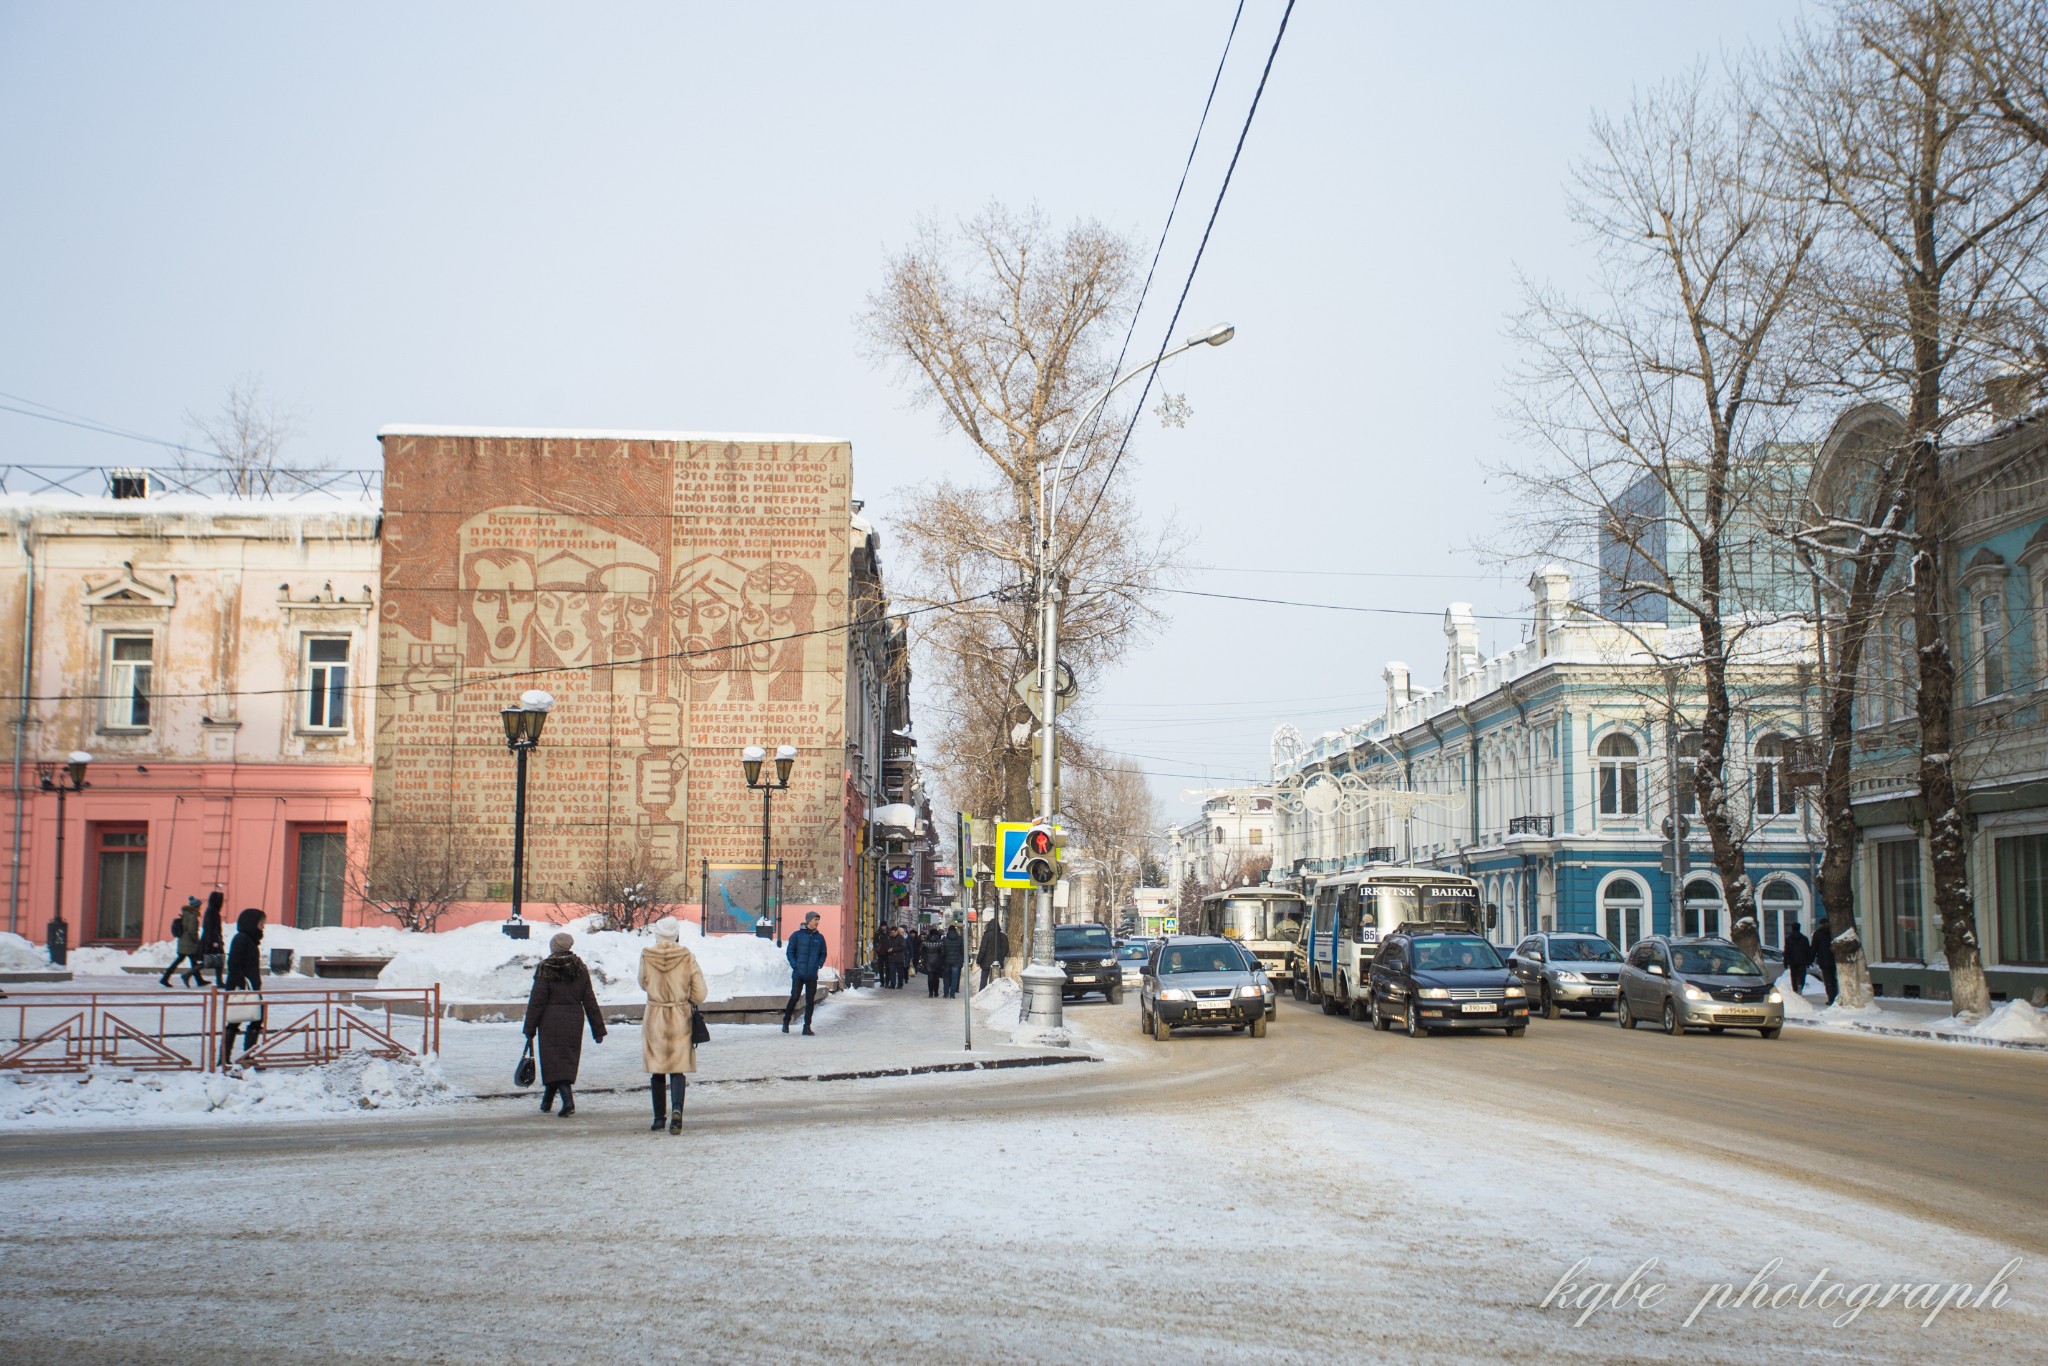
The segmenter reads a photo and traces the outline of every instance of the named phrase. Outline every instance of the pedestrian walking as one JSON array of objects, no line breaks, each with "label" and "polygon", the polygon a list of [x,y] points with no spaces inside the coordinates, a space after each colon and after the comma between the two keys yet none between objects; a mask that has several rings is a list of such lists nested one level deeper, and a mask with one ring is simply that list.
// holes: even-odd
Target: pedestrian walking
[{"label": "pedestrian walking", "polygon": [[803,995],[805,1000],[802,1035],[813,1035],[812,1020],[815,1007],[819,974],[826,962],[827,946],[824,937],[817,927],[820,919],[817,912],[806,914],[802,927],[790,937],[786,947],[786,957],[791,967],[792,983],[782,1022],[782,1032],[788,1032],[799,995]]},{"label": "pedestrian walking", "polygon": [[[223,891],[215,890],[209,893],[201,923],[199,943],[202,967],[213,970],[215,988],[223,987],[225,983],[225,945],[222,921]],[[204,984],[204,972],[199,975],[199,981]]]},{"label": "pedestrian walking", "polygon": [[705,979],[693,953],[679,943],[679,924],[670,916],[654,925],[655,944],[642,952],[638,981],[648,998],[643,1024],[643,1066],[650,1076],[653,1116],[652,1132],[666,1127],[671,1135],[681,1132],[688,1074],[696,1070],[693,1013],[707,996]]},{"label": "pedestrian walking", "polygon": [[525,1038],[538,1041],[539,1066],[544,1089],[540,1112],[549,1113],[558,1094],[562,1102],[560,1118],[568,1118],[575,1113],[573,1087],[578,1075],[583,1033],[586,1020],[594,1041],[602,1044],[608,1032],[587,966],[573,951],[573,937],[567,933],[558,933],[550,940],[550,955],[537,966],[523,1027]]},{"label": "pedestrian walking", "polygon": [[189,965],[180,977],[185,986],[192,987],[196,975],[202,974],[202,961],[200,945],[201,901],[197,896],[190,896],[173,923],[171,929],[176,955],[160,978],[160,985],[166,988],[170,986],[170,978],[182,962]]},{"label": "pedestrian walking", "polygon": [[965,960],[965,945],[961,930],[957,925],[948,925],[941,946],[941,959],[945,998],[955,998],[958,993],[961,970]]},{"label": "pedestrian walking", "polygon": [[887,925],[878,921],[872,937],[872,967],[878,982],[886,986],[887,982],[887,968],[886,963],[889,938]]},{"label": "pedestrian walking", "polygon": [[1814,965],[1821,976],[1827,1004],[1834,1005],[1838,994],[1838,982],[1837,965],[1827,922],[1824,918],[1816,922],[1812,940]]},{"label": "pedestrian walking", "polygon": [[1813,944],[1794,922],[1786,931],[1783,948],[1783,958],[1794,991],[1803,993],[1808,971],[1814,961],[1815,949]]},{"label": "pedestrian walking", "polygon": [[1000,913],[993,914],[984,928],[975,958],[980,970],[979,989],[987,989],[994,977],[1002,973],[1009,951],[1007,937],[1002,926]]},{"label": "pedestrian walking", "polygon": [[[236,932],[226,958],[226,990],[245,992],[261,995],[261,942],[266,913],[257,908],[246,908],[238,914]],[[242,1061],[246,1064],[263,1031],[261,1002],[255,1003],[253,1015],[237,1018],[248,1006],[230,999],[218,1066],[224,1069],[228,1066],[238,1032],[242,1033],[243,1045]]]},{"label": "pedestrian walking", "polygon": [[901,990],[907,983],[909,946],[905,930],[900,926],[891,926],[889,965],[893,977],[892,986]]},{"label": "pedestrian walking", "polygon": [[921,961],[928,985],[928,997],[937,998],[941,993],[944,970],[943,947],[936,927],[927,927],[920,946]]}]

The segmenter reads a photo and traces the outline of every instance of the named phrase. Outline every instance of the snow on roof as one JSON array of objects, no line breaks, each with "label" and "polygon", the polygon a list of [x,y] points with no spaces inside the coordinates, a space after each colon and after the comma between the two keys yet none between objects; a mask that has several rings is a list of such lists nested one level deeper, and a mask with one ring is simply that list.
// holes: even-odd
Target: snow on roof
[{"label": "snow on roof", "polygon": [[380,500],[356,493],[344,494],[313,492],[272,497],[244,497],[191,493],[169,493],[134,499],[60,492],[0,493],[0,511],[17,515],[60,514],[147,517],[204,516],[214,517],[345,516],[378,517],[383,511]]},{"label": "snow on roof", "polygon": [[851,444],[847,437],[787,433],[773,434],[726,433],[662,430],[425,425],[400,423],[381,426],[376,434],[379,441],[392,436],[460,437],[504,439],[585,440],[620,440],[686,443],[703,442],[724,442],[777,444]]}]

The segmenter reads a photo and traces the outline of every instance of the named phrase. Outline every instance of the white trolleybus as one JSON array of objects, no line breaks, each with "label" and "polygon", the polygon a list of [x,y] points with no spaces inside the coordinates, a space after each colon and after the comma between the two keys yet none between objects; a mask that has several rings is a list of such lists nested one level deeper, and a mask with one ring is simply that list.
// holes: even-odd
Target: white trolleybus
[{"label": "white trolleybus", "polygon": [[1257,886],[1218,891],[1202,898],[1199,934],[1235,939],[1260,960],[1277,990],[1293,978],[1292,957],[1308,919],[1308,903],[1299,891],[1278,887]]},{"label": "white trolleybus", "polygon": [[1298,1000],[1319,1001],[1326,1015],[1347,1011],[1353,1019],[1364,1020],[1368,1012],[1367,977],[1380,940],[1408,922],[1459,923],[1480,934],[1479,885],[1470,877],[1420,868],[1380,865],[1324,877],[1316,886],[1308,936],[1304,942],[1305,975],[1294,978],[1293,991]]}]

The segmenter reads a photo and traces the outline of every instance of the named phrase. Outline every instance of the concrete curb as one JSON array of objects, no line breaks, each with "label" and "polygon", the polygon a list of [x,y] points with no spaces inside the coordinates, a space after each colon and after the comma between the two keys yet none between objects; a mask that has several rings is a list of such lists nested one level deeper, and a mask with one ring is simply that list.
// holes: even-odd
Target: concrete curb
[{"label": "concrete curb", "polygon": [[1990,1039],[1973,1036],[1906,1029],[1853,1022],[1845,1022],[1838,1025],[1815,1021],[1787,1018],[1785,1024],[1807,1029],[1841,1032],[1849,1032],[1947,1044],[1959,1044],[2017,1051],[2048,1052],[2048,1043]]},{"label": "concrete curb", "polygon": [[[823,1082],[874,1079],[920,1075],[1047,1066],[1102,1061],[1093,1054],[1040,1055],[823,1073],[737,1078],[692,1079],[693,1086],[762,1084],[772,1082]],[[602,1095],[643,1094],[648,1088],[643,1085],[632,1087],[577,1087],[577,1095]],[[530,1099],[540,1090],[537,1086],[526,1090],[473,1094],[469,1100]]]}]

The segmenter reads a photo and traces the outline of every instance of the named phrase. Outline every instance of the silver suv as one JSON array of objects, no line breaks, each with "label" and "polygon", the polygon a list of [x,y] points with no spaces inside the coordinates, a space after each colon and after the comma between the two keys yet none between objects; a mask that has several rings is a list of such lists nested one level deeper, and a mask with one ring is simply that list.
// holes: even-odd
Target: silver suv
[{"label": "silver suv", "polygon": [[1622,964],[1621,956],[1604,937],[1587,933],[1543,932],[1526,937],[1509,956],[1508,964],[1529,991],[1532,1009],[1548,1019],[1557,1019],[1563,1009],[1582,1011],[1588,1018],[1597,1018],[1615,1005],[1618,992],[1618,979]]},{"label": "silver suv", "polygon": [[1726,939],[1651,937],[1632,946],[1621,973],[1617,1016],[1620,1027],[1633,1029],[1639,1020],[1659,1022],[1667,1034],[1681,1035],[1689,1028],[1703,1027],[1717,1035],[1727,1027],[1754,1028],[1766,1039],[1779,1038],[1783,1022],[1783,997],[1751,959]]}]

